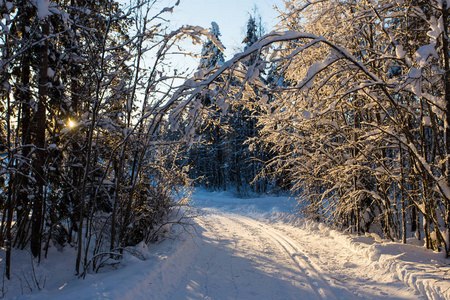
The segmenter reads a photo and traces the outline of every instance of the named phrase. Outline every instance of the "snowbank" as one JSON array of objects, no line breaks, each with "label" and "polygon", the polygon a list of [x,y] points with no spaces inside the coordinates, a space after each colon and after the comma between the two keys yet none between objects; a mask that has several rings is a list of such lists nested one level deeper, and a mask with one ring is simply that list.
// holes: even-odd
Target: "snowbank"
[{"label": "snowbank", "polygon": [[270,222],[280,222],[294,225],[315,235],[321,238],[328,237],[333,239],[338,244],[364,259],[371,267],[375,271],[382,271],[401,280],[404,284],[414,289],[429,299],[437,300],[440,299],[450,299],[450,260],[445,258],[445,253],[437,253],[418,245],[420,241],[413,239],[409,239],[407,244],[385,240],[375,235],[359,236],[343,233],[339,231],[331,229],[327,225],[302,218],[291,214],[280,213],[270,215]]}]

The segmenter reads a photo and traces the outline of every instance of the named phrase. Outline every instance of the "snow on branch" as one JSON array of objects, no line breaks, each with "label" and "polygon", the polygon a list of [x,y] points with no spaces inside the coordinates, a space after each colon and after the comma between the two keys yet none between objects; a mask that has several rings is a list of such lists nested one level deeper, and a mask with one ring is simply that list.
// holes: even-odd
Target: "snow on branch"
[{"label": "snow on branch", "polygon": [[[297,55],[301,54],[304,50],[316,44],[321,43],[325,44],[332,48],[334,53],[334,58],[317,65],[309,71],[304,85],[309,86],[308,82],[312,81],[315,75],[326,68],[326,66],[341,58],[346,60],[352,64],[358,69],[368,76],[373,82],[373,84],[384,85],[383,81],[365,67],[363,63],[356,58],[343,48],[336,45],[322,37],[308,33],[296,31],[285,31],[281,32],[272,32],[264,36],[246,50],[237,54],[231,59],[227,61],[218,68],[214,69],[209,72],[204,72],[204,79],[198,81],[199,77],[189,79],[175,91],[171,98],[160,110],[163,111],[168,111],[174,104],[179,102],[180,98],[188,93],[198,93],[219,78],[225,72],[256,52],[261,52],[262,49],[275,43],[288,42],[298,40],[312,40],[306,46],[302,46],[292,51]],[[178,111],[187,105],[194,97],[189,97],[187,101],[183,101],[175,111]],[[253,78],[252,74],[247,74],[245,78]],[[386,94],[390,97],[389,93],[385,90]],[[186,27],[187,30],[192,27]]]}]

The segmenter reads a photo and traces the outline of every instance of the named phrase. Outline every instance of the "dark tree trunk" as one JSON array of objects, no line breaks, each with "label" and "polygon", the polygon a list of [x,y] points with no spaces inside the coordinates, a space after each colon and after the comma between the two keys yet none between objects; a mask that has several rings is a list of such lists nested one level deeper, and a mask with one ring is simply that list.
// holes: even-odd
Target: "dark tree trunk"
[{"label": "dark tree trunk", "polygon": [[[446,109],[445,110],[445,137],[446,135],[445,147],[447,159],[446,158],[447,163],[446,168],[447,185],[450,186],[450,161],[449,163],[450,155],[450,55],[448,50],[449,48],[448,25],[449,27],[448,21],[449,15],[448,11],[447,2],[443,1],[442,17],[443,19],[443,29],[444,31],[442,35],[444,66],[444,82],[445,104]],[[450,235],[450,199],[447,199],[448,195],[444,195],[445,207],[445,221],[447,228],[447,234]],[[446,256],[448,257],[450,254],[450,246],[446,242],[445,244]],[[447,236],[447,242],[450,237],[450,236]]]},{"label": "dark tree trunk", "polygon": [[[41,61],[39,73],[39,96],[35,121],[36,127],[35,125],[36,135],[35,133],[36,159],[34,160],[35,178],[36,182],[35,187],[33,206],[31,242],[31,251],[34,257],[40,257],[41,251],[42,231],[43,211],[44,194],[45,176],[44,172],[45,158],[45,136],[46,114],[46,103],[48,78],[47,74],[48,64],[48,39],[45,39],[39,47],[39,53],[41,57]],[[48,21],[44,20],[42,27],[43,38],[47,38],[49,34],[49,26]]]},{"label": "dark tree trunk", "polygon": [[[20,91],[18,95],[21,103],[21,114],[20,123],[22,134],[22,161],[19,167],[20,171],[18,177],[17,212],[17,224],[18,228],[15,242],[15,246],[20,245],[21,249],[25,247],[27,233],[25,229],[29,221],[28,217],[29,205],[28,192],[29,194],[29,181],[27,176],[30,172],[30,168],[29,161],[31,149],[30,147],[31,141],[31,93],[29,85],[30,81],[30,63],[31,49],[22,55],[21,78],[21,84]],[[21,30],[23,36],[27,38],[28,34],[24,23]]]}]

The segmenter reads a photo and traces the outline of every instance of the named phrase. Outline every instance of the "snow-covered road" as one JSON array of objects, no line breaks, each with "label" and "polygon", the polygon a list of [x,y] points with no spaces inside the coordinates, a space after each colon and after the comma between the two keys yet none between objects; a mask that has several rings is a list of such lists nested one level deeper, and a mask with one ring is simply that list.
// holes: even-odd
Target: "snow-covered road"
[{"label": "snow-covered road", "polygon": [[343,287],[335,285],[334,281],[324,276],[308,262],[308,257],[301,249],[299,244],[271,226],[241,215],[233,214],[213,213],[204,217],[200,224],[203,230],[199,256],[189,268],[179,286],[173,295],[174,299],[315,299],[351,299],[353,295]]},{"label": "snow-covered road", "polygon": [[[78,280],[73,275],[74,249],[67,247],[62,253],[53,248],[55,261],[46,260],[34,270],[38,278],[45,278],[47,287],[42,291],[35,290],[17,299],[149,299],[153,300],[212,299],[301,299],[450,299],[450,263],[443,255],[416,245],[421,242],[413,238],[405,244],[382,240],[378,237],[349,235],[292,214],[295,199],[269,196],[245,199],[240,199],[227,192],[213,193],[197,189],[193,196],[194,212],[198,212],[198,217],[194,218],[192,226],[184,227],[177,225],[167,228],[168,238],[161,243],[148,246],[142,243],[135,248],[137,255],[126,255],[117,270],[102,269],[99,274],[89,274],[85,280]],[[15,285],[7,286],[8,296],[20,295],[22,286],[17,280]]]},{"label": "snow-covered road", "polygon": [[[178,285],[168,298],[175,299],[362,299],[420,299],[420,297],[397,280],[389,280],[377,278],[371,278],[370,274],[361,273],[364,263],[360,263],[353,253],[341,253],[343,248],[329,245],[329,241],[319,239],[290,225],[278,226],[256,220],[242,214],[230,213],[219,210],[210,210],[198,221],[200,241],[195,242],[199,252],[182,275]],[[326,268],[331,263],[333,268]],[[342,271],[338,265],[342,265]]]}]

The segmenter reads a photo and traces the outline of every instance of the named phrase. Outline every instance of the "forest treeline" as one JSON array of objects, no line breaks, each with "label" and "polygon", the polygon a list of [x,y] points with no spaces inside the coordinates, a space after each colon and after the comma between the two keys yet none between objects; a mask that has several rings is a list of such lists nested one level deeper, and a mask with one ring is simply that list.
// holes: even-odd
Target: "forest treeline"
[{"label": "forest treeline", "polygon": [[[53,244],[77,246],[78,255],[75,267],[78,274],[98,269],[107,258],[118,257],[129,246],[154,239],[156,230],[183,202],[177,201],[177,192],[192,183],[215,189],[233,188],[242,196],[288,188],[299,196],[298,210],[314,219],[353,233],[373,232],[392,240],[420,239],[430,249],[450,251],[450,130],[450,66],[448,28],[450,3],[441,0],[363,1],[350,0],[286,1],[286,8],[279,9],[279,23],[275,31],[264,35],[260,20],[255,14],[248,17],[242,52],[225,61],[218,25],[213,23],[210,29],[191,26],[171,29],[163,16],[172,13],[173,7],[160,7],[160,1],[132,1],[128,6],[112,1],[73,0],[48,2],[39,0],[9,2],[2,0],[0,4],[1,20],[0,151],[1,243],[6,252],[6,277],[10,276],[10,263],[12,248],[29,249],[35,257],[40,257]],[[184,38],[203,45],[198,68],[192,76],[170,67],[170,56],[180,52]]]}]

